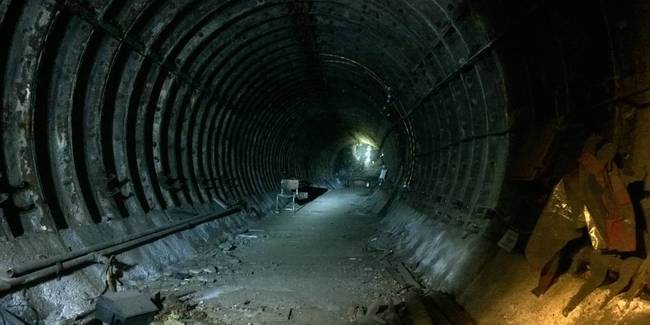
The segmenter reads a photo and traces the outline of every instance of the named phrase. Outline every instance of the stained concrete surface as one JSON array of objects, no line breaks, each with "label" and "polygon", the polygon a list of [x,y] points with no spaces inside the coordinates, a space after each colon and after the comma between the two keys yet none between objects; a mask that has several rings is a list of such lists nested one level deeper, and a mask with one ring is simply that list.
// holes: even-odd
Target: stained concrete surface
[{"label": "stained concrete surface", "polygon": [[169,301],[168,306],[157,319],[159,323],[169,324],[188,323],[235,324],[282,324],[290,322],[298,324],[344,324],[353,321],[356,307],[368,305],[400,290],[400,286],[383,266],[381,260],[385,253],[368,249],[368,243],[374,239],[378,218],[373,211],[373,206],[367,200],[367,191],[346,189],[327,192],[295,213],[287,212],[270,215],[247,231],[216,247],[207,247],[199,257],[183,264],[170,266],[161,278],[153,282],[132,284],[136,287],[153,293],[160,291],[163,296],[173,294],[186,302],[180,308]]}]

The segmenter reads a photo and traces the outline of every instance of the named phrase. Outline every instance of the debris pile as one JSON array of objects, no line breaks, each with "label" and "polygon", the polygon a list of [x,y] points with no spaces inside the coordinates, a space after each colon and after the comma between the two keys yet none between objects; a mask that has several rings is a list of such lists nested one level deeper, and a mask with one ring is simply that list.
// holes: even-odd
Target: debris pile
[{"label": "debris pile", "polygon": [[569,274],[579,275],[589,271],[585,283],[566,305],[562,312],[567,317],[589,294],[608,281],[609,275],[616,275],[605,289],[609,292],[602,306],[608,305],[611,299],[629,287],[623,298],[630,300],[640,294],[650,279],[650,261],[646,253],[650,242],[647,229],[637,229],[637,224],[648,224],[647,220],[643,220],[643,216],[635,213],[632,200],[628,191],[628,184],[645,179],[645,173],[618,167],[617,146],[598,136],[592,136],[587,140],[579,160],[578,169],[568,174],[555,186],[526,247],[526,257],[530,264],[541,270],[538,286],[532,292],[538,296],[544,294],[569,264]]},{"label": "debris pile", "polygon": [[157,315],[154,321],[154,324],[167,325],[201,324],[213,324],[214,322],[210,320],[207,313],[199,308],[198,304],[186,296],[179,297],[174,295],[170,295],[161,300],[161,313]]},{"label": "debris pile", "polygon": [[399,325],[405,325],[416,324],[420,325],[435,324],[476,324],[470,316],[463,308],[454,301],[452,297],[440,292],[426,292],[416,289],[409,289],[395,295],[383,301],[373,303],[367,307],[358,305],[351,309],[349,319],[350,323],[357,325],[374,325],[378,324]]}]

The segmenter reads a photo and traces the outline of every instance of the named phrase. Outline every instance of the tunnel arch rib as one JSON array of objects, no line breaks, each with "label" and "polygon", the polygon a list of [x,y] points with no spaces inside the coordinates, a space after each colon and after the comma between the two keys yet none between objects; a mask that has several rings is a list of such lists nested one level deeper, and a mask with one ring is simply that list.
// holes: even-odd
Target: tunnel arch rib
[{"label": "tunnel arch rib", "polygon": [[[0,82],[0,138],[0,194],[8,197],[0,204],[0,236],[21,247],[26,257],[30,249],[19,242],[27,235],[41,236],[52,243],[51,252],[73,245],[88,245],[95,240],[83,235],[109,228],[114,236],[168,220],[170,211],[197,213],[220,209],[215,202],[246,201],[260,211],[270,211],[280,178],[297,177],[323,183],[332,182],[329,159],[348,142],[351,131],[365,133],[378,143],[390,162],[391,183],[407,194],[391,213],[429,214],[457,218],[463,223],[478,223],[496,210],[508,158],[510,119],[502,68],[488,31],[476,11],[466,1],[234,0],[131,1],[93,0],[4,0],[0,2]],[[335,116],[341,127],[327,130],[331,142],[312,147],[305,135],[318,116]],[[25,257],[15,257],[8,263],[16,263]]]}]

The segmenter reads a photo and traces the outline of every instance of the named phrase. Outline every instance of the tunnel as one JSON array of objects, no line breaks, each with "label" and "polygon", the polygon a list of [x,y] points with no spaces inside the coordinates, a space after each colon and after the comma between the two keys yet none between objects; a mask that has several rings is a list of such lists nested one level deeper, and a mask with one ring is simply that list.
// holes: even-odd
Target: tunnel
[{"label": "tunnel", "polygon": [[[118,300],[131,293],[154,297],[141,303],[156,305],[159,324],[376,324],[461,324],[575,324],[579,323],[644,324],[649,321],[647,242],[649,135],[650,3],[640,0],[617,1],[499,0],[0,0],[0,314],[3,324],[81,323],[98,315],[106,294]],[[606,195],[627,200],[604,214],[623,211],[601,247],[593,202],[571,207],[573,175],[594,175]],[[590,169],[585,155],[599,160],[606,144],[616,146],[604,175]],[[548,215],[570,217],[580,225],[567,230],[566,222]],[[227,267],[215,266],[220,258],[236,262]],[[394,311],[392,322],[376,320]],[[193,294],[181,295],[179,290],[193,287]],[[573,266],[586,270],[572,277]],[[612,240],[634,248],[618,248]]]}]

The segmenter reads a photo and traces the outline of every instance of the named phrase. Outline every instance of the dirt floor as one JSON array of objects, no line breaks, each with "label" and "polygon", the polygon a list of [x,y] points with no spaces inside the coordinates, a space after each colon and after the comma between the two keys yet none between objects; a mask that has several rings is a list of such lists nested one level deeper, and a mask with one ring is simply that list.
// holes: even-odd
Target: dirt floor
[{"label": "dirt floor", "polygon": [[619,297],[615,297],[611,302],[603,306],[606,294],[604,290],[600,289],[590,295],[567,317],[562,316],[562,310],[571,297],[578,291],[584,280],[567,274],[561,276],[547,293],[538,298],[530,292],[537,284],[537,273],[529,265],[523,256],[501,252],[489,264],[458,300],[479,324],[620,324],[650,324],[650,302],[637,298],[628,303]]},{"label": "dirt floor", "polygon": [[[181,265],[170,266],[159,279],[144,283],[127,283],[128,287],[164,297],[162,312],[156,318],[156,324],[174,325],[183,324],[363,324],[363,311],[387,300],[398,302],[405,291],[405,276],[401,277],[390,254],[390,243],[384,242],[368,194],[363,190],[337,190],[328,192],[294,213],[284,212],[267,216],[252,228],[215,247],[206,247],[203,253]],[[638,298],[629,303],[618,298],[602,307],[605,292],[600,290],[591,295],[566,318],[561,313],[564,305],[583,283],[583,279],[564,275],[539,299],[530,292],[537,284],[537,274],[520,255],[500,252],[458,299],[474,321],[480,324],[650,324],[650,303]]]},{"label": "dirt floor", "polygon": [[346,324],[354,321],[355,311],[360,306],[366,306],[400,290],[400,286],[386,270],[381,261],[384,252],[367,249],[376,231],[376,218],[364,205],[364,191],[338,190],[328,192],[294,213],[286,212],[270,215],[251,229],[216,247],[207,248],[201,256],[182,265],[171,266],[160,279],[153,282],[134,284],[138,289],[150,292],[159,292],[164,296],[173,295],[164,302],[166,308],[157,318],[159,324],[274,324],[292,322],[299,324]]}]

